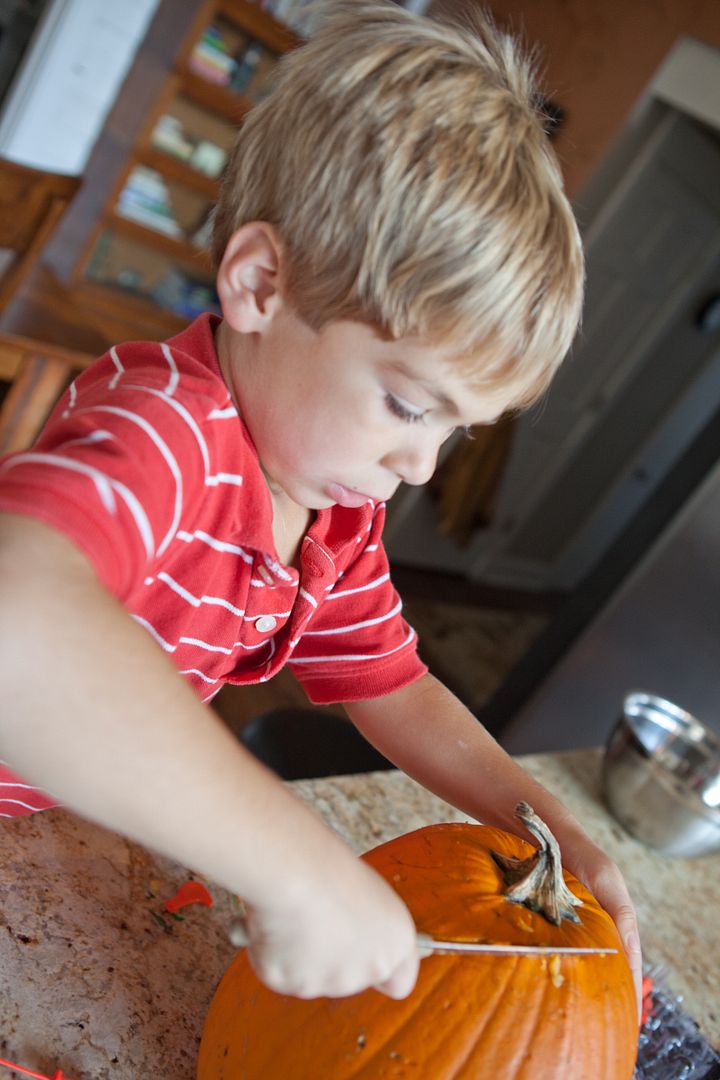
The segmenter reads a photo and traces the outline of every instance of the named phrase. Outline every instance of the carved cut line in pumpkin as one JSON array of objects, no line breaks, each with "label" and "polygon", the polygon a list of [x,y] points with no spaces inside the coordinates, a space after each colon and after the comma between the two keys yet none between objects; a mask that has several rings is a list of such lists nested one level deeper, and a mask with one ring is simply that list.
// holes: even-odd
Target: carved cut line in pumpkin
[{"label": "carved cut line in pumpkin", "polygon": [[503,874],[492,853],[512,859],[527,859],[538,854],[532,845],[513,835],[489,827],[463,824],[441,824],[420,829],[376,848],[362,857],[390,882],[412,911],[418,930],[439,939],[543,946],[609,948],[619,952],[600,956],[540,956],[434,955],[422,961],[416,988],[408,998],[397,1002],[371,989],[349,998],[302,1000],[274,993],[259,982],[243,951],[237,955],[220,984],[207,1016],[198,1063],[198,1080],[494,1080],[631,1080],[636,1056],[638,1029],[631,973],[613,921],[575,877],[565,871],[565,883],[580,902],[580,923],[563,919],[557,927],[539,913],[507,900]]}]

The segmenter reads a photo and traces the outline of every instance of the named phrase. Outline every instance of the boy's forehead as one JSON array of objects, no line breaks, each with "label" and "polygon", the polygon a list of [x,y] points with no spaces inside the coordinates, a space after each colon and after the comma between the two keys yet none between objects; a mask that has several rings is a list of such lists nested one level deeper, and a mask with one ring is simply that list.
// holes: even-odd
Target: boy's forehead
[{"label": "boy's forehead", "polygon": [[425,393],[429,394],[449,416],[460,418],[464,424],[492,422],[514,405],[517,398],[517,387],[512,387],[503,380],[489,379],[483,373],[490,365],[495,366],[492,350],[470,353],[451,340],[437,341],[415,334],[394,338],[373,324],[347,320],[329,324],[346,342],[360,348],[360,352],[389,372],[396,374]]},{"label": "boy's forehead", "polygon": [[466,422],[488,422],[497,418],[514,405],[517,390],[504,382],[483,378],[483,367],[488,363],[486,358],[460,353],[452,344],[423,342],[415,337],[392,342],[398,347],[397,354],[388,359],[388,366],[429,394],[450,414],[468,418]]}]

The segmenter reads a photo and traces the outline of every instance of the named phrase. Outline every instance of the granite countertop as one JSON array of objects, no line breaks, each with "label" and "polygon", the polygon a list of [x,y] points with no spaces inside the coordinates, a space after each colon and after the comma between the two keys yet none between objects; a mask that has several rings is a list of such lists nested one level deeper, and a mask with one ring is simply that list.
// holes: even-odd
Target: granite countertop
[{"label": "granite countertop", "polygon": [[[162,905],[190,875],[188,871],[66,811],[54,810],[3,824],[4,868],[0,885],[0,1056],[51,1076],[60,1067],[70,1080],[192,1080],[203,1019],[215,988],[235,952],[227,940],[227,927],[238,907],[232,895],[210,884],[215,906],[184,908],[182,922],[163,914]],[[520,763],[559,797],[622,868],[637,904],[646,957],[666,968],[666,982],[714,1045],[720,1048],[720,975],[717,964],[720,942],[716,900],[720,892],[720,855],[692,861],[658,857],[625,834],[604,809],[599,796],[600,750],[520,757]],[[359,852],[412,829],[436,821],[468,819],[397,771],[292,783],[288,785]]]}]

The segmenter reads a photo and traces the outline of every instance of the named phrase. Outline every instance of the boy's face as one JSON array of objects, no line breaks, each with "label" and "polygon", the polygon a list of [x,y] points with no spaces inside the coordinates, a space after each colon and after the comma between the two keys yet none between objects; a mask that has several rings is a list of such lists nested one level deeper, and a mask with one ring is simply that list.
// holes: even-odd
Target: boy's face
[{"label": "boy's face", "polygon": [[218,348],[228,386],[253,439],[272,491],[285,493],[293,502],[313,510],[335,505],[358,506],[368,500],[389,500],[401,482],[423,485],[434,473],[440,446],[456,428],[494,422],[511,402],[499,392],[489,395],[474,391],[452,363],[452,349],[422,343],[415,338],[387,342],[371,327],[351,321],[332,322],[316,333],[286,307],[263,335],[238,335],[223,328]]}]

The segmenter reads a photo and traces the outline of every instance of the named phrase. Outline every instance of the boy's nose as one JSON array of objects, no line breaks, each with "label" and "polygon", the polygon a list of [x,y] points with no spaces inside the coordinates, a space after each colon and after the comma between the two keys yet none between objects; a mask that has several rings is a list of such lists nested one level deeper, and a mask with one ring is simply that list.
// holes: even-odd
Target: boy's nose
[{"label": "boy's nose", "polygon": [[410,485],[419,486],[427,483],[434,473],[437,463],[440,443],[424,439],[422,442],[404,447],[393,452],[386,460],[385,465],[398,475],[402,481]]}]

